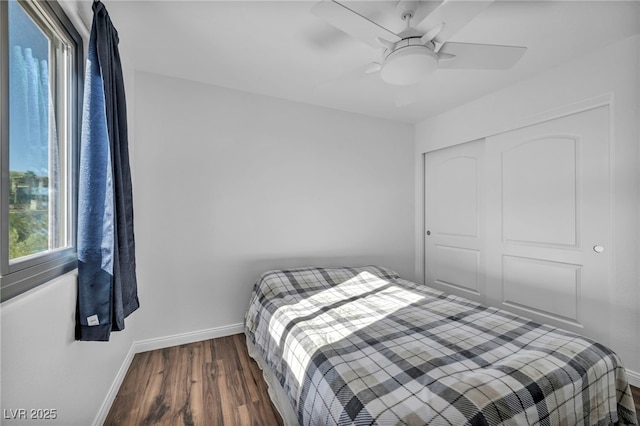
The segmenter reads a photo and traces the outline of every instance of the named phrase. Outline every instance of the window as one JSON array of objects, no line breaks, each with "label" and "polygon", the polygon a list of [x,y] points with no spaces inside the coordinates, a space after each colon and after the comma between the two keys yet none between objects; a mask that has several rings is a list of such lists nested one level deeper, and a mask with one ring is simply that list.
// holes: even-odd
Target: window
[{"label": "window", "polygon": [[58,4],[54,2],[11,0],[0,2],[0,104],[1,108],[0,147],[0,279],[3,301],[30,289],[76,267],[74,240],[77,156],[80,127],[82,68],[82,40]]}]

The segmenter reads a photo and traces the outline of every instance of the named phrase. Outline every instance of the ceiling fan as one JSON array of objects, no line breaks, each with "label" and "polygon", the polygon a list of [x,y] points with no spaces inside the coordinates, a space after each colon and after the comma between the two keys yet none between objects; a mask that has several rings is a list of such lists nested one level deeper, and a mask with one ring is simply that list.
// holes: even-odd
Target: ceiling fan
[{"label": "ceiling fan", "polygon": [[[311,9],[314,14],[340,30],[376,48],[383,47],[381,59],[364,67],[364,73],[369,74],[379,72],[381,79],[389,84],[403,86],[416,84],[427,75],[439,68],[458,69],[507,69],[512,67],[526,51],[526,47],[452,42],[446,41],[494,0],[457,1],[453,0],[430,1],[428,7],[417,0],[399,0],[396,5],[399,16],[406,23],[405,30],[395,33],[351,9],[344,4],[334,0],[322,0]],[[418,17],[423,18],[416,26],[412,26],[411,20]]]}]

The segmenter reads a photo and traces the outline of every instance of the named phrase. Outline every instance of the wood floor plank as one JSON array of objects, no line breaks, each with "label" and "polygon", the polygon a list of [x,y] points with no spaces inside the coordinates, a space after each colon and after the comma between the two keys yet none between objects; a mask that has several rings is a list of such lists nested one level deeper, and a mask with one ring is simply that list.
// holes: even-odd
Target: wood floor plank
[{"label": "wood floor plank", "polygon": [[186,367],[185,352],[183,346],[175,346],[170,349],[169,355],[166,359],[161,389],[161,393],[164,403],[168,408],[166,415],[156,419],[156,423],[161,422],[171,424],[179,424],[178,419],[183,416],[181,409],[185,404],[185,392],[183,380],[186,374]]},{"label": "wood floor plank", "polygon": [[[235,335],[238,337],[234,339],[235,348],[241,366],[240,371],[242,384],[244,382],[247,392],[248,401],[255,402],[260,401],[261,395],[258,383],[253,373],[248,357],[241,356],[242,352],[246,350],[246,343],[243,338],[239,337],[245,335]],[[259,381],[262,381],[262,377],[260,377]]]},{"label": "wood floor plank", "polygon": [[236,349],[239,355],[244,353],[244,356],[238,356],[242,367],[242,379],[249,389],[249,393],[251,400],[251,404],[256,414],[257,423],[253,423],[259,426],[273,426],[281,424],[281,417],[274,405],[271,402],[269,398],[265,398],[264,395],[268,395],[268,388],[264,379],[262,371],[254,360],[248,356],[246,345],[246,338],[244,334],[234,335],[235,339]]},{"label": "wood floor plank", "polygon": [[191,357],[190,370],[190,383],[191,389],[189,395],[189,404],[191,411],[192,420],[194,425],[205,425],[203,416],[204,410],[204,389],[203,370],[202,368],[204,356],[204,345],[201,343],[194,347],[194,351]]},{"label": "wood floor plank", "polygon": [[167,369],[168,373],[164,382],[164,394],[170,408],[170,413],[168,421],[171,424],[193,426],[194,422],[191,404],[191,399],[192,385],[193,381],[191,368],[193,355],[197,350],[197,346],[193,345],[183,345],[178,347],[176,355]]},{"label": "wood floor plank", "polygon": [[206,362],[214,362],[217,358],[218,357],[216,349],[216,340],[219,340],[217,339],[212,339],[205,341],[206,354],[205,356]]},{"label": "wood floor plank", "polygon": [[631,387],[632,395],[634,400],[636,413],[638,419],[638,423],[640,426],[640,388],[632,386]]},{"label": "wood floor plank", "polygon": [[110,411],[111,421],[115,424],[120,424],[127,419],[137,419],[139,408],[136,404],[136,392],[142,384],[145,386],[151,376],[150,370],[144,367],[148,366],[149,353],[141,353],[132,360],[130,367],[124,378],[113,406],[119,409]]},{"label": "wood floor plank", "polygon": [[216,361],[218,370],[220,373],[217,380],[218,388],[218,394],[220,398],[223,424],[227,425],[235,425],[234,409],[239,403],[231,397],[233,390],[227,376],[227,371],[226,364],[232,360],[217,359]]},{"label": "wood floor plank", "polygon": [[204,381],[203,388],[203,401],[204,405],[203,412],[203,421],[205,425],[223,425],[222,404],[217,384],[218,376],[220,374],[217,362],[208,362],[203,365],[203,377]]},{"label": "wood floor plank", "polygon": [[246,405],[241,405],[237,407],[237,419],[238,425],[250,425],[251,423],[250,408]]},{"label": "wood floor plank", "polygon": [[240,371],[242,366],[239,360],[240,354],[236,351],[233,336],[229,336],[224,338],[222,347],[225,361],[225,377],[228,387],[227,391],[238,406],[247,404],[247,395],[246,386],[240,375]]},{"label": "wood floor plank", "polygon": [[170,407],[167,403],[166,397],[167,397],[164,384],[168,373],[168,361],[171,355],[176,350],[172,348],[167,348],[151,355],[150,361],[152,370],[150,379],[144,392],[148,397],[140,400],[141,407],[136,424],[143,425],[143,426],[157,424],[164,421],[165,415],[170,411]]}]

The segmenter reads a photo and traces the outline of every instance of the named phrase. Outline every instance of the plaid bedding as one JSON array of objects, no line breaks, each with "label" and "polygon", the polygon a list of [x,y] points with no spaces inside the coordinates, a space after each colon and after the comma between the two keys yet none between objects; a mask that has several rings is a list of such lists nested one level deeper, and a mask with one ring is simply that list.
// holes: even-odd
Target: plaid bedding
[{"label": "plaid bedding", "polygon": [[467,425],[580,425],[637,424],[633,401],[623,367],[615,353],[590,339],[512,314],[401,279],[395,272],[382,267],[370,266],[355,268],[311,268],[272,271],[262,274],[255,286],[245,320],[245,332],[272,370],[289,397],[301,425],[393,425],[398,424]]}]

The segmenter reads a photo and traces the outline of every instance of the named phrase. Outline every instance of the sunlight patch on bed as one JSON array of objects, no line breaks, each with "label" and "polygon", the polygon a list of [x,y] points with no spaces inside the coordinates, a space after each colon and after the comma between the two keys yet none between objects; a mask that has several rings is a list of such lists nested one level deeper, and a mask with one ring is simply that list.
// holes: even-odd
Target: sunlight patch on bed
[{"label": "sunlight patch on bed", "polygon": [[[284,344],[291,350],[285,351],[285,359],[298,382],[302,383],[306,369],[315,350],[349,338],[356,332],[381,320],[385,317],[424,298],[424,296],[408,290],[387,280],[379,278],[367,272],[361,272],[358,276],[290,305],[283,306],[275,311],[270,324],[269,331],[274,341],[280,343],[288,324],[294,323],[293,327],[303,333],[287,333]],[[306,339],[303,346],[300,341],[300,337]]]}]

